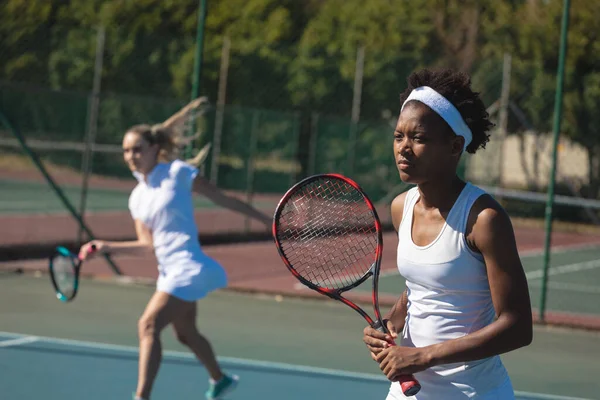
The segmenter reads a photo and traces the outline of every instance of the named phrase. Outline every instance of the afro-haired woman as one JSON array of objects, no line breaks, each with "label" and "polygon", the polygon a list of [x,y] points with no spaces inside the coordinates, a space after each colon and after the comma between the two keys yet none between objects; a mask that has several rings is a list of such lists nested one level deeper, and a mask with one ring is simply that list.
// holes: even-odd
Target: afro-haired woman
[{"label": "afro-haired woman", "polygon": [[[416,186],[396,197],[391,204],[392,219],[399,238],[397,260],[399,273],[406,279],[406,289],[386,317],[389,336],[366,326],[363,339],[374,359],[391,382],[388,400],[406,399],[398,382],[406,374],[413,374],[423,387],[413,398],[420,400],[439,399],[514,399],[512,383],[498,355],[529,345],[532,340],[532,314],[527,282],[517,250],[514,232],[508,214],[494,199],[479,188],[458,178],[457,168],[463,152],[473,153],[484,148],[489,139],[488,131],[493,126],[478,93],[472,90],[469,75],[446,69],[417,71],[408,78],[408,87],[401,97],[401,109],[393,140],[394,155],[401,180]],[[397,347],[388,343],[398,337]]]}]

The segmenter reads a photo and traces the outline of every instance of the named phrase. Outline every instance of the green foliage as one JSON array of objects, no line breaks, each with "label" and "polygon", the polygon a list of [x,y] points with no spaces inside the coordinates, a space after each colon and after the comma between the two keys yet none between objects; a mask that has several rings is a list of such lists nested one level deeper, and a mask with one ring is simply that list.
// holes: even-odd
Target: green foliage
[{"label": "green foliage", "polygon": [[[474,84],[488,106],[498,99],[501,91],[503,54],[512,54],[511,99],[528,123],[510,114],[509,134],[533,127],[542,134],[552,130],[562,0],[424,0],[404,1],[382,0],[208,0],[201,91],[216,101],[222,49],[225,36],[231,41],[227,105],[301,112],[281,118],[261,116],[261,146],[272,150],[280,145],[287,158],[299,144],[299,154],[305,154],[311,136],[310,121],[312,113],[320,113],[319,134],[331,151],[318,161],[329,170],[348,164],[348,140],[357,52],[361,46],[365,49],[361,120],[370,122],[359,126],[358,144],[371,150],[355,155],[354,165],[357,171],[370,171],[368,166],[388,162],[387,123],[379,123],[383,116],[392,121],[399,110],[398,95],[404,88],[406,78],[415,68],[448,66],[462,69],[472,74]],[[134,123],[159,121],[189,99],[195,55],[198,0],[48,0],[44,1],[6,0],[0,3],[0,81],[21,82],[57,89],[82,91],[77,105],[69,105],[72,116],[87,109],[87,95],[92,85],[98,29],[102,26],[106,31],[99,141],[115,143],[125,127]],[[600,1],[572,1],[564,101],[563,132],[587,149],[590,160],[590,196],[598,196],[600,185],[600,47],[599,35]],[[19,105],[2,93],[2,106],[20,116],[26,109],[35,119],[45,115],[53,126],[64,113],[55,103],[43,104],[45,97],[21,99]],[[224,133],[235,132],[236,142],[224,144],[237,152],[246,151],[252,116],[234,112],[225,119]],[[299,139],[299,143],[270,145],[284,131]]]}]

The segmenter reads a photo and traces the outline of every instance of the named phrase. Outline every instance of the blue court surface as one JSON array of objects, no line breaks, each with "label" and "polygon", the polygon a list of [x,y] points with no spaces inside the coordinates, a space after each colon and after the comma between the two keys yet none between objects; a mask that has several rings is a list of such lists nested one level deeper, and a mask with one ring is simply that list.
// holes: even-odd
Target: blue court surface
[{"label": "blue court surface", "polygon": [[[0,391],[2,399],[43,399],[47,400],[84,399],[88,400],[129,399],[136,379],[137,363],[137,348],[126,346],[0,332]],[[385,379],[377,375],[356,373],[279,363],[221,357],[221,362],[226,370],[240,376],[240,386],[226,399],[284,399],[288,400],[329,399],[361,400],[366,399],[385,399],[388,385]],[[201,399],[207,387],[207,374],[190,353],[164,351],[163,360],[152,399]],[[519,400],[545,399],[550,400],[579,400],[579,398],[544,395],[522,392],[517,392]]]}]

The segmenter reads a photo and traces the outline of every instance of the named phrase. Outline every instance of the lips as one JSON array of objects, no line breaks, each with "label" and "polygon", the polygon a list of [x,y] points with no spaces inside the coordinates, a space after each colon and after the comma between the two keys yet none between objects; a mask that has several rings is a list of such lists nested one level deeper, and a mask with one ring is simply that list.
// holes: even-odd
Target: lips
[{"label": "lips", "polygon": [[397,164],[401,170],[405,170],[410,168],[414,166],[415,165],[411,162],[407,160],[403,159],[397,161]]}]

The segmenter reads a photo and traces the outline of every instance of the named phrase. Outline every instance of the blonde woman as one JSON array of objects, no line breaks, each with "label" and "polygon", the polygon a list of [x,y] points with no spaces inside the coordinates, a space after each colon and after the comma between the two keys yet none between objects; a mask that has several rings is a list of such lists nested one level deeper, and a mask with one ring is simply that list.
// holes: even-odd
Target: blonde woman
[{"label": "blonde woman", "polygon": [[[226,195],[198,174],[197,167],[175,158],[183,140],[181,134],[184,122],[192,112],[204,104],[206,100],[202,98],[194,101],[164,123],[156,125],[136,125],[126,131],[122,144],[124,160],[138,181],[129,198],[129,209],[135,224],[137,240],[120,242],[95,240],[83,245],[80,250],[82,258],[104,253],[116,254],[154,252],[158,262],[159,275],[156,289],[138,323],[140,349],[139,358],[138,384],[134,399],[149,399],[161,360],[160,332],[171,323],[179,341],[189,347],[201,363],[206,367],[210,377],[209,388],[206,394],[206,399],[218,399],[237,385],[237,376],[226,374],[221,370],[209,342],[196,328],[196,302],[211,292],[227,286],[227,277],[223,267],[204,253],[198,239],[198,232],[193,213],[192,193],[202,194],[216,204],[251,217],[270,227],[272,219],[248,204]],[[88,255],[88,250],[94,244],[98,250],[92,255]]]}]

